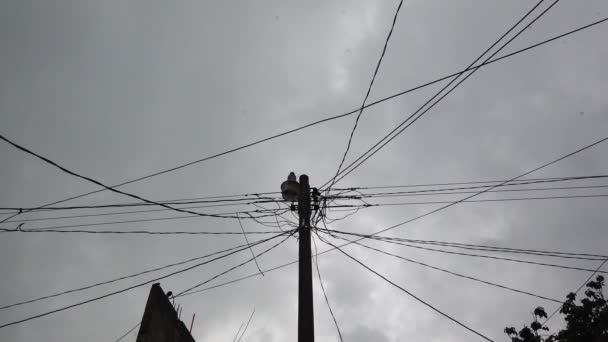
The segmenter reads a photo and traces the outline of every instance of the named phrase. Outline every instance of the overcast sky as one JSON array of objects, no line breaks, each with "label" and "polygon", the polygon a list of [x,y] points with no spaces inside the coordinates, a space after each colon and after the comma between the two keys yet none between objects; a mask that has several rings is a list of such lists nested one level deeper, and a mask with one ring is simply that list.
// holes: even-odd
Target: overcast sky
[{"label": "overcast sky", "polygon": [[[353,110],[362,103],[399,1],[270,1],[4,0],[0,2],[0,133],[74,171],[111,185],[230,149],[328,116]],[[607,23],[481,69],[416,123],[340,183],[341,187],[509,179],[608,135],[608,67]],[[244,243],[243,236],[145,236],[5,233],[0,236],[0,306],[125,275]],[[462,69],[529,10],[536,1],[467,0],[463,1],[405,0],[370,98],[370,102]],[[461,204],[389,232],[390,236],[576,252],[607,253],[605,198]],[[154,200],[275,191],[290,171],[309,174],[311,186],[320,186],[335,173],[355,119],[352,115],[200,164],[121,188]],[[473,341],[481,339],[414,300],[336,251],[318,257],[321,274],[345,341]],[[297,334],[297,264],[261,276],[180,299],[186,323],[197,313],[193,335],[197,341],[230,341],[255,306],[255,314],[243,341],[295,341]],[[540,305],[552,311],[556,304],[452,276],[349,245],[345,250],[428,302],[496,341],[507,341],[502,329],[530,322],[532,309]],[[76,308],[0,330],[0,341],[79,341],[112,342],[139,321],[144,309],[148,286]],[[590,273],[414,250],[375,242],[379,248],[465,274],[558,299],[577,288]],[[1,142],[0,147],[0,207],[32,207],[98,189]],[[504,51],[512,51],[608,16],[608,3],[600,0],[562,0]],[[442,87],[441,83],[367,109],[362,117],[347,161],[362,153]],[[369,208],[331,226],[336,229],[371,233],[438,207],[431,205]],[[0,311],[0,325],[155,278],[153,274],[69,295]],[[529,176],[532,178],[608,174],[608,145],[600,145]],[[99,227],[119,229],[239,231],[238,222],[229,219],[195,218]],[[164,290],[180,291],[251,257],[246,252],[160,282]],[[315,275],[315,330],[317,341],[339,341]],[[293,239],[257,260],[264,270],[297,258],[297,241]],[[129,202],[133,200],[106,192],[69,202],[65,205]],[[28,223],[23,228],[108,221],[105,217]],[[249,264],[212,282],[216,284],[256,272],[255,264]],[[598,262],[534,258],[541,261],[595,268]],[[169,211],[126,218],[176,216]],[[247,220],[245,230],[268,230]],[[558,316],[550,326],[559,327],[562,321]],[[582,194],[574,190],[552,194]],[[124,340],[135,341],[135,332]]]}]

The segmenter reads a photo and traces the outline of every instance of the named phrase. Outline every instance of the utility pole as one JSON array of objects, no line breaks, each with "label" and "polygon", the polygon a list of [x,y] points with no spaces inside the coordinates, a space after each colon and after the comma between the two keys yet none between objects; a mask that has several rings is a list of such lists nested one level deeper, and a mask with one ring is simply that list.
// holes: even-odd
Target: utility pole
[{"label": "utility pole", "polygon": [[298,342],[314,342],[314,323],[313,300],[312,273],[311,242],[311,228],[310,224],[311,210],[311,204],[309,180],[307,175],[300,175],[300,186],[298,206],[299,222],[299,295],[298,318]]},{"label": "utility pole", "polygon": [[293,202],[298,201],[299,227],[298,226],[299,237],[299,259],[298,314],[298,342],[314,342],[314,322],[313,299],[312,272],[311,243],[311,226],[310,222],[311,214],[311,194],[308,175],[300,175],[299,184],[296,180],[296,175],[292,172],[288,177],[287,181],[283,182],[281,186],[282,197],[287,201]]}]

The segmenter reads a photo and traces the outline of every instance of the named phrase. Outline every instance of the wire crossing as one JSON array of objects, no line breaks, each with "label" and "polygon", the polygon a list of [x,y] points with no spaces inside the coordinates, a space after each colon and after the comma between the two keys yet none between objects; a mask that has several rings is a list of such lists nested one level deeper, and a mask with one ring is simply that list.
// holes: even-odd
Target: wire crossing
[{"label": "wire crossing", "polygon": [[[345,168],[339,178],[336,176],[331,180],[325,183],[321,188],[325,188],[330,182],[334,184],[342,179],[353,171],[402,133],[458,87],[480,68],[472,70],[469,74],[462,79],[443,95],[440,94],[455,82],[465,73],[461,73],[454,78],[446,85],[442,88],[432,97],[384,137],[377,143],[361,155]],[[520,24],[545,1],[541,0],[506,32],[485,51],[470,64],[466,69],[471,68],[500,42],[504,38]],[[539,14],[485,60],[484,62],[488,61],[501,51],[522,33],[543,16],[561,0],[555,0],[552,4]],[[441,95],[440,97],[426,109],[423,109],[436,98]]]}]

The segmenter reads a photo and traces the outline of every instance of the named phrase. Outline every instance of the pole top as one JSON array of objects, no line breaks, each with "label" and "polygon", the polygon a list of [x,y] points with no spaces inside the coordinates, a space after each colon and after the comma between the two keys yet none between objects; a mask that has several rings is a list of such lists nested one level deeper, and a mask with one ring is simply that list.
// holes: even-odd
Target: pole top
[{"label": "pole top", "polygon": [[[286,181],[281,184],[281,191],[283,199],[290,202],[296,202],[298,198],[299,192],[299,184],[296,180],[296,176],[294,172],[291,172],[288,176]],[[301,181],[303,176],[300,176]],[[306,180],[307,182],[307,177]]]}]

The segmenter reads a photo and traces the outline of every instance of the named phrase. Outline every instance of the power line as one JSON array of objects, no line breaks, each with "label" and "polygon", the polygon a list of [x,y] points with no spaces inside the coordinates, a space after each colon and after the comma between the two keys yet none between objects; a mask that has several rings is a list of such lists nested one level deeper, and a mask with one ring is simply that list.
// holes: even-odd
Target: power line
[{"label": "power line", "polygon": [[512,182],[545,168],[561,161],[586,150],[591,148],[608,140],[608,136],[594,142],[576,150],[563,156],[542,165],[501,183],[493,186],[487,189],[485,189],[475,194],[470,195],[446,205],[410,219],[386,228],[370,235],[377,235],[420,219],[446,209],[484,193],[502,185]]},{"label": "power line", "polygon": [[[334,188],[334,190],[339,191],[371,190],[380,189],[408,188],[417,187],[447,186],[477,184],[494,183],[504,183],[504,180],[492,180],[490,181],[469,181],[461,182],[439,183],[415,184],[399,185],[377,186],[360,187],[338,188]],[[591,175],[589,176],[576,176],[560,177],[538,178],[532,178],[522,179],[509,184],[505,184],[502,186],[513,186],[552,182],[558,182],[576,180],[596,179],[603,178],[608,178],[608,175]],[[478,188],[482,188],[491,186],[491,184],[474,187],[468,187],[450,188],[450,190],[454,190]],[[429,190],[416,190],[421,192],[432,191],[440,191],[446,189],[433,189]]]},{"label": "power line", "polygon": [[[462,203],[472,203],[495,202],[521,201],[532,200],[564,199],[598,198],[608,197],[608,194],[599,194],[595,195],[579,195],[557,196],[533,197],[504,198],[498,199],[492,199],[470,200],[462,201]],[[328,208],[364,208],[375,207],[398,206],[420,205],[453,203],[453,201],[422,201],[420,202],[411,202],[389,203],[372,203],[356,205],[347,205],[349,204],[328,206]]]},{"label": "power line", "polygon": [[[444,192],[446,191],[472,189],[485,188],[491,185],[484,185],[482,186],[458,187],[453,188],[437,189],[418,190],[394,192],[374,193],[362,193],[358,196],[329,196],[326,198],[337,199],[353,199],[383,197],[400,197],[436,195],[446,195],[472,193],[464,191],[452,192]],[[171,209],[153,209],[147,210],[124,211],[104,213],[50,217],[13,220],[6,221],[5,223],[20,222],[27,222],[51,220],[79,218],[107,216],[167,211]],[[596,185],[594,186],[582,186],[560,187],[512,189],[497,190],[489,191],[489,193],[500,192],[516,192],[539,191],[564,190],[581,189],[596,189],[608,187],[608,185]],[[506,184],[502,186],[515,186],[551,182],[557,182],[565,180],[597,178],[600,177],[608,177],[608,176],[588,176],[586,177],[576,177],[538,180],[534,181],[520,183]],[[190,206],[185,208],[189,209],[204,208],[220,206],[245,205],[255,205],[259,203],[283,203],[280,201],[255,201],[239,204],[214,205],[206,206]],[[247,211],[258,213],[272,211],[271,209],[261,208],[264,210],[259,210]],[[436,204],[436,202],[426,203],[415,202],[411,204]],[[115,205],[104,205],[104,207],[122,206],[119,204]],[[217,214],[215,215],[228,215],[233,213]],[[398,187],[410,187],[407,185],[403,185]],[[94,206],[77,208],[93,208]],[[351,188],[350,190],[358,189],[360,188]],[[148,205],[145,202],[140,205]],[[72,209],[76,207],[65,207]],[[410,185],[414,187],[420,185]],[[275,216],[274,214],[268,216]]]},{"label": "power line", "polygon": [[[81,291],[104,285],[110,284],[115,282],[140,276],[146,274],[181,265],[194,261],[204,259],[216,255],[232,251],[240,248],[247,247],[246,243],[237,246],[211,253],[193,258],[162,266],[132,274],[93,284],[44,296],[7,305],[1,306],[0,310],[31,303],[56,297],[67,294]],[[253,243],[256,244],[261,242],[259,240]],[[265,238],[262,242],[268,241]]]},{"label": "power line", "polygon": [[[246,332],[255,312],[255,306],[254,308],[245,326],[245,327],[242,332],[240,338],[239,336],[238,342],[240,342]],[[238,336],[238,333],[237,334]]]},{"label": "power line", "polygon": [[[182,291],[175,295],[175,297],[181,296],[186,293],[211,281],[217,278],[222,275],[227,273],[252,261],[256,258],[254,256],[246,261],[230,268],[227,270],[205,281],[190,287],[187,289]],[[278,235],[274,237],[277,237],[287,235],[283,240],[262,252],[257,255],[258,258],[263,255],[282,244],[284,242],[294,234],[296,230],[291,230],[293,231],[286,232]]]},{"label": "power line", "polygon": [[[526,260],[516,259],[486,255],[478,254],[465,253],[432,248],[413,245],[407,244],[401,242],[388,240],[382,240],[371,238],[376,240],[399,245],[412,248],[456,255],[468,256],[482,258],[515,262],[519,263],[528,264],[558,268],[565,269],[583,271],[588,271],[593,272],[593,270],[579,267],[562,265],[538,262]],[[601,273],[607,273],[606,271]]]},{"label": "power line", "polygon": [[263,273],[260,268],[257,260],[252,248],[251,249],[247,235],[248,234],[245,230],[242,223],[240,218],[237,220],[241,229],[247,245],[248,245],[256,266],[259,271],[263,276]]},{"label": "power line", "polygon": [[[350,199],[371,198],[400,197],[423,196],[453,195],[458,194],[474,193],[477,191],[450,191],[453,189],[457,189],[456,187],[451,189],[437,189],[413,191],[384,192],[376,193],[363,193],[359,196],[345,196],[342,198]],[[503,189],[488,191],[488,193],[517,192],[545,191],[568,190],[599,189],[608,188],[608,185],[592,185],[588,186],[577,186],[555,187],[533,188],[511,189]],[[471,187],[468,189],[482,188],[484,187]],[[343,197],[331,197],[335,199],[339,199]],[[504,185],[509,187],[509,184]]]},{"label": "power line", "polygon": [[[350,134],[345,151],[343,154],[341,161],[336,172],[336,176],[334,178],[338,176],[344,163],[351,146],[352,140],[360,119],[362,115],[367,101],[376,78],[379,71],[380,66],[385,55],[388,45],[390,39],[397,21],[398,16],[402,6],[404,0],[400,0],[394,15],[393,21],[391,27],[387,36],[379,59],[376,66],[365,96],[362,103],[355,120],[355,122]],[[329,186],[328,191],[332,188],[333,183]]]},{"label": "power line", "polygon": [[[231,255],[247,249],[249,247],[245,247],[229,253],[204,262],[179,270],[163,276],[119,290],[108,293],[107,294],[73,304],[32,316],[0,325],[0,329],[32,320],[83,305],[93,302],[118,294],[153,283],[158,281],[190,270]],[[287,233],[281,233],[270,238],[259,241],[258,244],[261,243],[266,242],[284,235]],[[223,271],[220,275],[227,273]],[[217,278],[219,275],[212,278],[213,279]],[[229,271],[233,269],[232,267]]]},{"label": "power line", "polygon": [[492,340],[479,332],[471,328],[449,315],[440,310],[411,292],[393,282],[378,272],[374,270],[359,260],[353,257],[347,253],[337,246],[334,245],[330,242],[322,238],[321,239],[322,241],[336,249],[346,256],[377,276],[405,293],[419,302],[430,308],[434,311],[445,317],[469,331],[488,341],[494,342]]},{"label": "power line", "polygon": [[[591,274],[578,288],[575,292],[575,294],[578,294],[583,287],[594,277],[596,273],[599,273],[601,268],[608,262],[608,258],[606,258]],[[542,325],[545,326],[548,321],[554,317],[556,313],[560,311],[564,304],[564,302],[559,302],[562,304],[557,308],[556,308],[548,318],[544,321]],[[600,273],[604,273],[606,272],[602,272]]]},{"label": "power line", "polygon": [[[510,179],[504,181],[480,192],[451,203],[418,216],[380,230],[370,235],[377,235],[404,225],[441,211],[458,204],[465,200],[472,198],[494,188],[511,182],[516,181],[533,173],[586,150],[608,140],[608,136],[556,159]],[[247,279],[256,276],[258,273],[220,284],[185,294],[183,295],[188,295],[201,292]],[[298,263],[298,260],[297,260],[265,270],[266,273]],[[315,255],[325,254],[337,248],[333,248],[321,252]],[[343,247],[351,243],[345,243],[339,247]],[[358,238],[357,242],[362,240],[365,238]]]},{"label": "power line", "polygon": [[[316,241],[312,239],[315,249],[314,261],[316,268],[319,281],[325,301],[327,305],[330,314],[332,318],[337,331],[341,342],[343,342],[343,338],[338,323],[331,306],[329,301],[327,295],[323,282],[319,266],[318,259],[318,253]],[[315,232],[319,236],[315,229],[314,233]]]},{"label": "power line", "polygon": [[[352,242],[358,245],[374,251],[406,261],[443,272],[456,276],[467,279],[493,286],[504,289],[538,298],[550,301],[561,303],[561,301],[556,299],[549,298],[544,296],[521,290],[502,285],[477,278],[461,274],[441,268],[428,264],[388,252],[357,242],[346,239],[340,236],[339,238],[349,242]],[[324,232],[323,230],[320,231]]]},{"label": "power line", "polygon": [[[428,105],[463,74],[464,72],[455,77],[446,85],[442,88],[432,97],[378,142],[345,168],[339,179],[334,178],[331,182],[334,183],[339,181],[349,174],[399,135],[406,129],[410,127],[414,123],[465,81],[476,72],[479,68],[474,69],[454,86],[428,107],[429,108],[423,109]],[[513,36],[496,51],[489,56],[484,62],[488,61],[497,54],[534,23],[539,19],[555,5],[561,0],[555,0],[552,4],[543,11],[522,29]],[[514,25],[473,62],[466,69],[470,68],[513,30],[533,12],[545,0],[541,0]],[[375,147],[379,147],[375,151],[371,152]],[[327,184],[326,182],[321,188],[325,187]],[[420,111],[420,115],[416,116]],[[413,120],[408,123],[411,118]],[[391,137],[396,131],[397,133]],[[355,165],[358,161],[360,163]]]},{"label": "power line", "polygon": [[141,325],[141,321],[139,321],[135,326],[130,329],[115,341],[115,342],[119,342],[125,338],[127,336],[134,330]]},{"label": "power line", "polygon": [[[52,207],[48,206],[43,208],[38,207],[32,208],[6,207],[1,207],[0,210],[7,210],[7,213],[22,212],[45,212],[61,210],[99,209],[114,208],[146,207],[150,206],[154,206],[157,204],[149,203],[136,202],[134,203],[120,203],[112,204],[90,205],[68,206],[56,206]],[[197,198],[163,201],[158,201],[158,203],[173,205],[202,204],[201,203],[217,203],[230,202],[226,204],[221,204],[191,207],[186,208],[198,208],[217,207],[255,204],[262,203],[270,203],[283,202],[280,198],[261,197],[257,200],[254,200],[250,198],[246,198],[225,200],[200,200]],[[241,202],[243,201],[249,201],[242,203],[232,203],[235,202]],[[18,222],[15,220],[11,221],[5,221],[8,222]],[[164,210],[171,210],[169,209],[161,209]]]},{"label": "power line", "polygon": [[[406,94],[457,76],[465,72],[478,69],[488,65],[511,57],[554,41],[590,28],[608,21],[608,18],[599,20],[534,44],[480,64],[451,74],[406,90],[399,92],[366,105],[365,109]],[[231,153],[286,135],[326,122],[355,114],[360,109],[356,109],[349,112],[332,116],[277,134],[267,138],[261,139],[245,145],[204,158],[172,168],[121,183],[111,186],[114,188],[122,186],[176,170],[185,167],[212,159]],[[41,209],[49,206],[88,196],[97,193],[107,190],[104,188],[50,203],[36,208]],[[21,211],[4,220],[11,219],[27,211]]]},{"label": "power line", "polygon": [[242,328],[243,328],[244,323],[240,323],[242,324],[238,327],[240,328],[238,329],[236,334],[233,340],[233,342],[237,342],[237,339],[240,333]]},{"label": "power line", "polygon": [[[91,178],[78,174],[58,164],[53,161],[34,152],[8,139],[2,135],[0,135],[0,139],[8,143],[14,147],[35,157],[59,169],[64,172],[92,183],[103,187],[107,190],[142,201],[148,203],[156,205],[179,212],[205,217],[229,218],[228,216],[222,216],[214,214],[206,214],[169,206],[169,205],[153,201],[146,199],[138,195],[133,194],[120,190],[115,189]],[[0,223],[7,221],[7,219],[0,221]],[[235,215],[231,218],[237,218]]]},{"label": "power line", "polygon": [[[156,221],[161,221],[183,219],[200,217],[195,215],[187,215],[183,216],[173,216],[156,218],[144,219],[127,220],[119,221],[111,221],[92,223],[65,225],[32,228],[27,230],[15,229],[6,229],[0,228],[0,232],[16,232],[23,231],[25,232],[30,231],[34,232],[43,231],[48,231],[69,228],[87,227],[96,226],[111,225],[131,223],[149,222]],[[254,218],[272,217],[275,214],[268,214],[266,215],[260,215]],[[224,217],[233,216],[236,218],[237,216],[231,213],[231,215],[221,216],[225,214],[213,214],[219,217]],[[246,212],[241,212],[237,214],[248,213]]]},{"label": "power line", "polygon": [[[180,297],[187,296],[194,294],[203,292],[231,284],[251,278],[261,274],[258,272],[246,276],[229,281],[208,287],[194,291],[182,294]],[[268,273],[298,263],[298,259],[290,262],[264,270],[266,271],[263,272]],[[328,251],[318,253],[319,255]]]},{"label": "power line", "polygon": [[108,230],[110,231],[82,230],[72,230],[42,229],[26,230],[0,229],[0,232],[38,233],[65,233],[100,234],[116,234],[139,235],[241,235],[275,234],[283,232],[281,231],[257,231],[242,233],[244,232],[231,232],[233,231],[221,232],[195,231],[148,231],[144,230],[124,231]]},{"label": "power line", "polygon": [[428,240],[410,239],[390,237],[380,236],[374,236],[331,229],[328,229],[326,233],[334,233],[354,236],[384,241],[395,241],[419,244],[424,244],[437,245],[447,247],[495,252],[524,254],[545,256],[576,259],[583,260],[603,260],[608,257],[604,255],[581,253],[575,253],[556,251],[551,251],[527,249],[521,249],[504,247],[500,247],[484,245],[468,244],[451,242]]},{"label": "power line", "polygon": [[[50,217],[34,218],[14,220],[8,220],[3,223],[20,222],[26,222],[41,221],[50,220],[67,219],[78,218],[93,217],[108,216],[121,215],[142,213],[159,212],[164,211],[168,211],[171,209],[151,209],[147,210],[122,211],[114,212],[92,214],[73,215]],[[185,209],[191,209],[217,207],[236,206],[241,205],[255,205],[263,202],[255,201],[257,202],[252,202],[237,204],[213,205],[194,206],[184,207]],[[265,210],[258,210],[246,211],[249,212],[259,213],[273,211],[265,208]],[[227,215],[235,213],[233,212],[223,214],[215,214],[218,215]],[[281,202],[275,201],[271,203],[279,203]],[[236,212],[242,214],[247,212]],[[87,208],[77,208],[80,209],[89,209]],[[270,203],[265,201],[262,203]],[[74,207],[69,209],[75,209]]]}]

